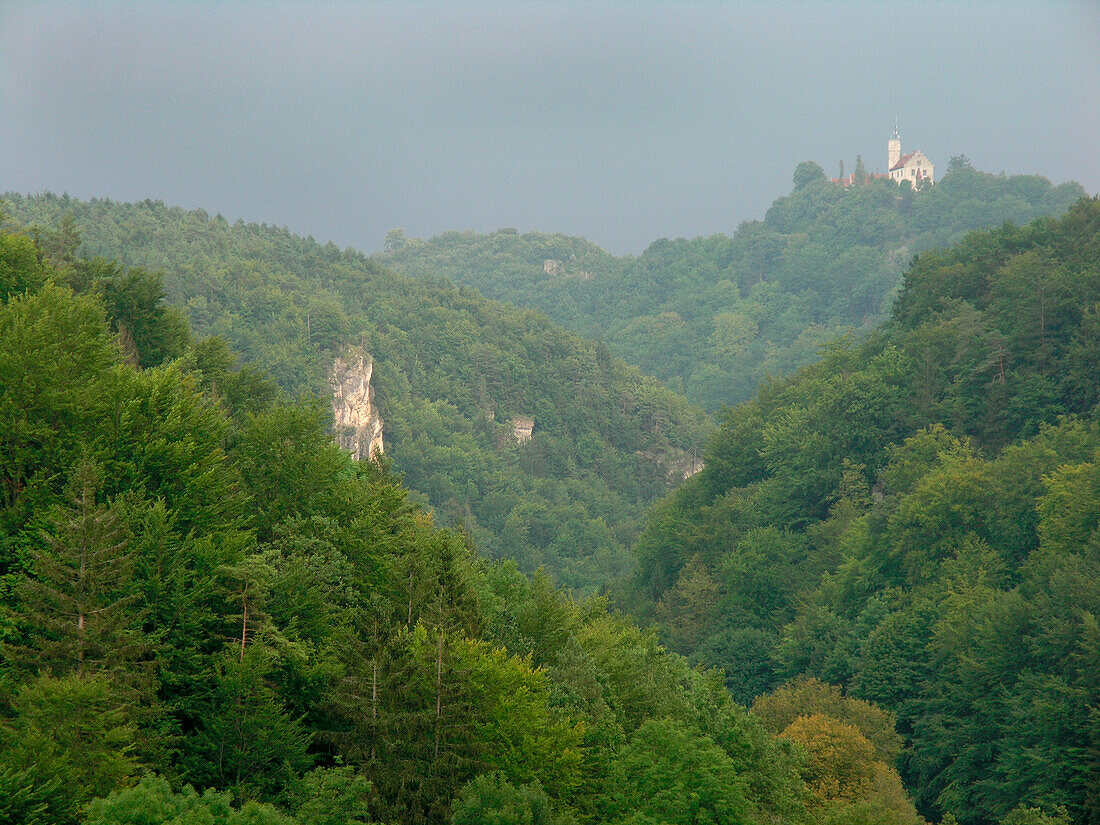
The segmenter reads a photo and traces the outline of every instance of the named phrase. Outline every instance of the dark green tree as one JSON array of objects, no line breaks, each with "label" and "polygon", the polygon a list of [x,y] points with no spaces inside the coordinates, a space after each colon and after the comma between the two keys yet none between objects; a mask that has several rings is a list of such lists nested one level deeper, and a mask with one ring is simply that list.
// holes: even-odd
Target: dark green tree
[{"label": "dark green tree", "polygon": [[[131,753],[136,729],[127,716],[132,704],[112,688],[104,676],[70,675],[60,678],[41,676],[22,685],[11,704],[11,715],[0,723],[0,775],[16,782],[16,797],[7,799],[8,815],[38,816],[48,822],[69,825],[79,823],[82,806],[96,796],[105,795],[138,771],[139,764]],[[21,794],[24,802],[17,804]]]},{"label": "dark green tree", "polygon": [[12,296],[35,291],[45,283],[49,270],[40,263],[38,250],[31,238],[25,235],[0,233],[0,304]]},{"label": "dark green tree", "polygon": [[973,168],[970,160],[967,155],[963,154],[950,156],[947,171],[948,173],[962,170],[972,170]]},{"label": "dark green tree", "polygon": [[239,644],[231,646],[213,660],[208,694],[197,709],[202,727],[185,741],[181,760],[188,776],[201,784],[230,789],[243,798],[276,794],[283,790],[300,774],[312,766],[313,759],[308,752],[312,734],[301,722],[290,715],[270,682],[279,662],[280,656],[261,637],[241,650]]},{"label": "dark green tree", "polygon": [[102,298],[113,328],[117,332],[124,353],[142,367],[155,366],[182,355],[190,341],[190,333],[185,319],[178,309],[164,303],[163,275],[140,268],[123,269],[120,265],[101,262],[92,287]]},{"label": "dark green tree", "polygon": [[102,469],[86,458],[74,469],[69,486],[70,506],[53,508],[51,530],[42,534],[42,545],[32,548],[28,575],[20,587],[15,616],[27,641],[7,646],[9,655],[37,669],[60,675],[110,674],[118,683],[148,682],[152,645],[143,630],[144,611],[133,579],[135,556],[129,544],[129,534],[118,513],[95,501],[102,484]]},{"label": "dark green tree", "polygon": [[862,185],[868,182],[869,178],[869,174],[867,169],[862,160],[861,156],[857,155],[856,163],[854,173],[855,184]]},{"label": "dark green tree", "polygon": [[816,163],[812,161],[804,161],[797,166],[793,176],[793,180],[796,191],[805,189],[811,184],[818,181],[824,180],[826,176],[822,168]]}]

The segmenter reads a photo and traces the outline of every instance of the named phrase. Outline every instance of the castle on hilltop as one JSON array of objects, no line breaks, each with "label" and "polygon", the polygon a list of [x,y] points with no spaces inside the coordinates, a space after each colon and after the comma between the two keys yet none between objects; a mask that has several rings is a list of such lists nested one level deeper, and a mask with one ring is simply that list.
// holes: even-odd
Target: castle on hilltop
[{"label": "castle on hilltop", "polygon": [[888,142],[888,154],[887,173],[883,174],[878,173],[868,174],[862,166],[862,162],[857,157],[857,171],[843,177],[843,162],[841,166],[841,177],[828,179],[834,184],[846,189],[867,181],[889,178],[899,185],[907,179],[915,189],[934,184],[934,164],[919,150],[903,155],[901,153],[901,144],[896,121],[895,128]]},{"label": "castle on hilltop", "polygon": [[892,135],[888,142],[888,174],[890,178],[900,185],[902,181],[909,180],[914,188],[934,184],[934,167],[930,160],[919,150],[903,155],[901,153],[901,144],[896,121],[895,127]]}]

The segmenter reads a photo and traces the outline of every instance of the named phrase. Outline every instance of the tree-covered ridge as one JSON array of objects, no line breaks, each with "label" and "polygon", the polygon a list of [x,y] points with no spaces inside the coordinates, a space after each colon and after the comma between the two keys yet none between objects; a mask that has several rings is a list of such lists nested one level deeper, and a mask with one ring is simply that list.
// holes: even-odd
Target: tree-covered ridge
[{"label": "tree-covered ridge", "polygon": [[[327,377],[335,354],[350,343],[374,356],[377,399],[386,427],[386,451],[411,488],[423,494],[446,523],[462,524],[487,556],[515,558],[525,571],[545,565],[561,584],[592,591],[630,569],[629,547],[649,501],[667,492],[687,457],[703,443],[711,425],[702,412],[598,346],[557,328],[539,315],[488,301],[473,291],[435,279],[410,279],[387,270],[357,252],[320,244],[276,227],[236,224],[152,202],[133,204],[8,195],[4,203],[18,223],[37,228],[45,251],[57,260],[85,260],[84,269],[111,268],[106,259],[141,268],[136,275],[89,274],[106,301],[138,291],[141,284],[122,285],[121,280],[163,271],[163,289],[172,308],[183,311],[198,334],[222,336],[252,368],[265,373],[292,396],[304,391],[328,395]],[[521,446],[514,443],[509,422],[518,415],[535,418],[533,440]]]},{"label": "tree-covered ridge", "polygon": [[636,548],[641,557],[636,607],[657,620],[667,643],[699,662],[725,667],[733,694],[745,702],[788,678],[815,677],[895,712],[908,745],[901,758],[902,774],[926,817],[952,816],[965,823],[1041,821],[1039,810],[1083,824],[1100,817],[1100,637],[1096,636],[1100,602],[1100,437],[1095,420],[1100,370],[1100,200],[1083,199],[1060,218],[972,234],[949,250],[922,254],[908,272],[890,321],[866,339],[837,341],[816,364],[765,386],[755,400],[724,412],[705,470],[656,507]]},{"label": "tree-covered ridge", "polygon": [[[751,714],[732,700],[717,672],[698,671],[596,598],[578,602],[555,590],[543,573],[527,579],[511,562],[488,562],[456,531],[438,529],[381,462],[354,462],[331,442],[318,409],[281,403],[265,379],[230,367],[234,355],[217,339],[196,340],[159,301],[156,276],[73,261],[53,266],[27,237],[0,234],[0,775],[0,823],[15,825],[329,825],[483,823],[630,823],[919,823],[893,766],[896,736],[890,714],[844,700],[814,683],[792,685]],[[110,286],[132,278],[150,286],[109,304]],[[173,344],[163,364],[140,367],[165,340]]]},{"label": "tree-covered ridge", "polygon": [[487,296],[544,312],[552,321],[606,343],[612,351],[708,409],[748,400],[766,376],[784,374],[815,359],[819,346],[847,329],[869,330],[886,316],[905,266],[914,254],[958,241],[967,231],[1013,222],[1021,225],[1041,216],[1061,214],[1085,192],[1075,182],[1055,186],[1039,176],[994,176],[959,163],[936,185],[918,193],[887,180],[874,180],[847,189],[831,183],[814,163],[800,165],[795,190],[774,202],[763,220],[745,223],[731,236],[656,241],[639,257],[614,258],[579,238],[504,230],[489,235],[449,232],[426,241],[391,233],[378,260],[404,273],[421,276],[440,276],[475,287]]}]

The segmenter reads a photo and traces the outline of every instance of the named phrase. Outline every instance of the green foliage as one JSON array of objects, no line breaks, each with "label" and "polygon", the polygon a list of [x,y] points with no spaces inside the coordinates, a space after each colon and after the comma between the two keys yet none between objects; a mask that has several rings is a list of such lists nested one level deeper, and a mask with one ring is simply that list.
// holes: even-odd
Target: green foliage
[{"label": "green foliage", "polygon": [[342,481],[351,477],[353,470],[350,462],[326,434],[322,410],[317,404],[310,408],[278,407],[246,418],[236,430],[232,451],[246,486],[257,507],[253,514],[253,525],[262,539],[270,539],[276,525],[290,518],[308,518],[341,509]]},{"label": "green foliage", "polygon": [[750,705],[754,698],[771,690],[779,681],[773,658],[773,651],[776,645],[774,633],[752,627],[746,628],[732,628],[709,635],[695,650],[692,659],[699,665],[721,668],[732,697],[742,705]]},{"label": "green foliage", "polygon": [[9,817],[18,814],[58,823],[77,823],[80,809],[89,799],[109,792],[137,771],[139,765],[131,752],[134,748],[135,727],[129,720],[125,700],[101,677],[73,675],[61,678],[43,676],[22,685],[11,704],[12,717],[0,722],[0,774],[15,792],[7,803]]},{"label": "green foliage", "polygon": [[56,778],[40,781],[32,767],[19,768],[6,764],[0,764],[0,822],[4,825],[46,825],[53,820],[54,814],[50,812],[51,802],[61,782]]},{"label": "green foliage", "polygon": [[300,789],[295,795],[299,800],[295,806],[295,817],[301,825],[370,825],[370,806],[376,796],[372,785],[364,776],[357,774],[348,766],[329,768],[318,768],[304,775]]},{"label": "green foliage", "polygon": [[797,191],[805,188],[812,183],[824,181],[826,177],[821,167],[816,163],[812,161],[804,161],[798,165],[793,176],[793,182]]},{"label": "green foliage", "polygon": [[629,822],[630,815],[641,814],[671,825],[690,825],[694,823],[737,823],[749,821],[744,785],[731,758],[710,739],[683,727],[672,720],[650,720],[636,731],[615,762],[606,807],[609,817],[618,816]]},{"label": "green foliage", "polygon": [[133,585],[134,555],[129,546],[127,533],[118,513],[96,505],[95,497],[102,485],[101,470],[85,460],[74,471],[68,492],[72,498],[69,508],[53,507],[50,533],[44,534],[44,546],[31,548],[28,576],[17,590],[19,600],[12,617],[25,633],[21,643],[5,645],[4,651],[13,662],[21,661],[26,668],[60,675],[109,674],[117,684],[126,684],[147,696],[150,683],[148,658],[152,648],[141,630],[144,618]]},{"label": "green foliage", "polygon": [[[767,385],[753,403],[725,413],[705,468],[656,509],[641,539],[634,602],[663,625],[647,630],[608,610],[607,599],[576,600],[554,590],[550,577],[475,556],[471,542],[487,535],[490,556],[509,544],[525,567],[545,561],[578,577],[625,568],[613,542],[629,541],[622,501],[639,509],[668,479],[643,473],[696,443],[698,416],[607,353],[458,289],[397,278],[354,255],[270,231],[145,204],[125,211],[48,197],[25,204],[70,215],[33,255],[43,268],[0,306],[0,642],[0,821],[269,823],[522,821],[919,823],[893,765],[904,733],[899,767],[923,813],[967,823],[1095,819],[1095,767],[1100,759],[1100,493],[1100,437],[1091,418],[1096,324],[1099,203],[1085,200],[1062,219],[970,237],[953,251],[922,256],[910,271],[892,323],[873,336],[830,344],[816,365]],[[240,369],[226,339],[265,363],[287,389],[322,379],[335,342],[357,328],[369,339],[394,431],[392,456],[464,530],[440,529],[382,462],[354,463],[330,443],[317,404],[282,405],[266,382]],[[77,260],[78,249],[102,252],[88,222],[123,217],[169,235],[146,249],[181,250],[166,260],[168,291],[194,287],[188,309],[213,339],[167,338],[154,278]],[[697,670],[661,642],[719,666],[746,702],[785,675],[828,677],[836,687],[803,678],[755,701],[756,715],[735,704],[717,671]],[[745,307],[706,332],[717,349],[739,353],[756,317]],[[537,437],[520,446],[495,421],[533,414]],[[675,255],[677,244],[659,243],[639,271],[664,290],[656,258]],[[118,318],[150,320],[137,349],[129,348]],[[768,219],[798,227],[797,198]],[[593,565],[585,548],[595,535],[612,551]],[[813,181],[797,194],[807,202],[835,195]],[[231,240],[249,251],[212,267]],[[1047,191],[1033,180],[1012,197]],[[483,346],[498,331],[508,347]]]},{"label": "green foliage", "polygon": [[35,292],[44,284],[47,277],[47,268],[40,263],[35,245],[29,237],[15,234],[1,234],[0,239],[0,303],[27,292]]},{"label": "green foliage", "polygon": [[103,386],[116,352],[104,326],[103,312],[94,300],[74,296],[67,290],[47,283],[38,293],[16,296],[0,309],[0,404],[0,430],[5,437],[0,476],[4,502],[4,543],[0,559],[0,570],[8,572],[16,560],[16,537],[38,506],[51,503],[60,490],[56,474],[59,469],[75,462],[81,439],[90,437],[104,419]]},{"label": "green foliage", "polygon": [[1067,825],[1071,821],[1064,809],[1056,809],[1051,815],[1041,809],[1021,806],[1014,809],[1000,821],[1005,825]]},{"label": "green foliage", "polygon": [[[591,593],[629,572],[633,562],[628,550],[647,504],[670,489],[712,428],[705,414],[636,369],[612,357],[607,348],[562,331],[540,316],[506,307],[441,281],[435,272],[414,281],[383,268],[353,250],[342,251],[275,227],[237,224],[151,202],[133,204],[10,195],[4,203],[22,224],[50,227],[64,222],[81,240],[62,260],[62,275],[79,292],[98,295],[124,353],[143,367],[183,356],[182,364],[229,413],[257,415],[256,428],[270,422],[272,394],[258,374],[264,374],[290,396],[330,396],[328,377],[335,357],[351,345],[373,356],[375,400],[384,421],[385,452],[408,485],[428,501],[442,524],[456,526],[471,537],[485,557],[513,557],[527,573],[544,565],[560,585]],[[534,418],[532,440],[520,444],[513,435],[516,418]],[[577,245],[576,252],[590,267],[609,257],[589,245]],[[201,340],[195,342],[182,333],[178,313],[185,314]],[[240,353],[244,366],[235,370],[229,347]],[[569,257],[555,246],[544,258]]]},{"label": "green foliage", "polygon": [[210,692],[198,709],[203,721],[202,729],[193,736],[181,760],[188,776],[204,785],[231,788],[242,796],[270,795],[287,785],[294,776],[309,768],[313,762],[308,753],[310,732],[288,713],[270,679],[276,665],[275,654],[260,641],[249,645],[242,651],[230,649],[214,660]]},{"label": "green foliage", "polygon": [[190,332],[185,319],[177,309],[162,303],[165,296],[161,275],[136,267],[125,270],[119,265],[98,259],[91,261],[80,261],[73,264],[74,274],[70,275],[70,280],[88,285],[91,290],[100,296],[125,353],[144,367],[154,366],[182,355],[190,340]]},{"label": "green foliage", "polygon": [[298,821],[282,813],[270,805],[249,801],[238,807],[233,805],[230,794],[208,790],[200,795],[189,785],[178,792],[173,792],[167,781],[160,776],[146,776],[134,787],[115,791],[105,797],[93,800],[89,805],[84,821],[85,825],[191,825],[199,823],[214,825],[295,825]]},{"label": "green foliage", "polygon": [[[950,170],[936,186],[906,193],[890,180],[864,178],[867,170],[857,161],[857,186],[843,187],[829,182],[818,164],[808,160],[796,167],[793,191],[773,204],[762,221],[745,222],[730,236],[655,241],[638,257],[615,258],[578,238],[503,230],[487,235],[450,232],[425,241],[401,236],[401,244],[389,244],[376,260],[412,276],[443,277],[473,287],[489,297],[538,310],[557,323],[605,343],[609,351],[641,367],[693,401],[711,410],[748,400],[768,376],[788,373],[817,359],[820,347],[846,330],[868,331],[887,316],[906,264],[914,254],[955,243],[971,230],[1062,213],[1085,193],[1076,183],[1055,186],[1037,176],[1000,177],[961,167]],[[1019,305],[1042,338],[1041,324],[1059,304],[1055,300],[1044,313],[1042,301]],[[1058,273],[1035,274],[1051,298],[1057,298]]]},{"label": "green foliage", "polygon": [[[0,686],[0,816],[19,822],[332,823],[490,821],[596,822],[617,819],[687,821],[799,820],[805,809],[797,754],[731,701],[718,673],[698,671],[598,599],[576,601],[555,590],[545,571],[527,579],[512,563],[489,563],[474,555],[468,533],[439,529],[382,462],[354,463],[325,436],[316,404],[280,405],[264,382],[233,378],[234,354],[217,339],[201,341],[178,361],[143,369],[114,345],[98,300],[45,283],[38,292],[14,296],[1,311],[5,365],[18,380],[5,385],[3,453],[9,496],[0,512],[8,563],[0,610],[5,655]],[[86,363],[49,362],[18,345],[29,340],[89,353]],[[684,603],[718,591],[701,558],[680,589]],[[796,553],[789,534],[762,533],[757,544]],[[714,602],[682,627],[686,638],[699,636]],[[218,385],[234,387],[231,402]]]},{"label": "green foliage", "polygon": [[[743,692],[745,673],[726,651],[755,630],[752,673],[798,680],[754,702],[773,733],[815,714],[858,727],[889,767],[899,750],[893,719],[907,740],[897,765],[924,816],[952,814],[967,825],[1000,820],[1018,807],[1065,811],[1073,823],[1095,817],[1096,695],[1091,626],[1100,608],[1096,582],[1100,553],[1100,489],[1094,389],[1076,359],[1093,351],[1092,308],[1100,298],[1096,259],[1100,202],[1084,199],[1061,218],[971,235],[952,250],[922,254],[909,270],[891,322],[862,340],[832,344],[817,363],[764,387],[754,401],[725,413],[705,469],[655,508],[636,548],[640,558],[634,606],[659,621],[661,638],[693,658],[726,666],[731,687]],[[851,798],[846,811],[821,809],[827,821],[881,817],[884,804]],[[893,792],[889,775],[872,795],[906,818],[904,795]],[[852,715],[860,699],[882,704],[882,710],[863,703],[863,722]]]},{"label": "green foliage", "polygon": [[261,372],[247,366],[236,368],[237,358],[223,338],[212,336],[193,343],[184,357],[184,363],[202,377],[201,384],[210,395],[221,402],[231,414],[249,413],[257,414],[269,408],[275,399],[275,387],[265,378]]},{"label": "green foliage", "polygon": [[463,788],[454,806],[453,825],[566,825],[574,820],[569,816],[555,817],[549,799],[537,781],[518,787],[511,784],[500,774],[478,776]]}]

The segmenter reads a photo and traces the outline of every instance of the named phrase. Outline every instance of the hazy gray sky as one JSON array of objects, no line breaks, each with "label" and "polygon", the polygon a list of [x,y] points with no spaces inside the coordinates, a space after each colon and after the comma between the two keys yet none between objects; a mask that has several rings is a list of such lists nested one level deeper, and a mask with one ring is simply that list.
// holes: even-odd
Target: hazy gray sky
[{"label": "hazy gray sky", "polygon": [[886,141],[898,116],[904,151],[921,148],[943,172],[951,155],[965,152],[982,171],[1042,174],[1057,183],[1074,178],[1092,194],[1100,191],[1100,2],[837,2],[617,3],[391,2],[0,2],[0,189],[131,200],[150,198],[253,221],[285,224],[296,232],[376,252],[391,227],[426,237],[451,228],[487,231],[505,226],[582,235],[617,253],[640,251],[656,238],[733,232],[742,220],[760,218],[773,199],[789,191],[796,163],[812,158],[834,176],[842,159],[850,172],[858,152],[872,171],[885,167]]}]

